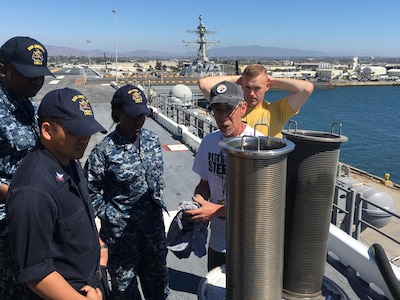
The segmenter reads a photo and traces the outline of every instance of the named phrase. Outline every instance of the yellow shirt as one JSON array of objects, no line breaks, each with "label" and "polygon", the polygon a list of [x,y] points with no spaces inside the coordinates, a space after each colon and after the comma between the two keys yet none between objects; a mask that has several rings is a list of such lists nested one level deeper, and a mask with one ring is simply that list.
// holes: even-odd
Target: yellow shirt
[{"label": "yellow shirt", "polygon": [[[250,126],[254,128],[255,124],[267,124],[267,126],[257,125],[256,129],[262,133],[267,136],[281,138],[282,136],[281,132],[289,118],[296,114],[298,112],[294,112],[288,104],[288,96],[272,103],[265,101],[262,104],[262,106],[254,107],[248,107],[246,113],[242,119],[246,123]],[[268,130],[268,126],[269,126],[269,133]]]}]

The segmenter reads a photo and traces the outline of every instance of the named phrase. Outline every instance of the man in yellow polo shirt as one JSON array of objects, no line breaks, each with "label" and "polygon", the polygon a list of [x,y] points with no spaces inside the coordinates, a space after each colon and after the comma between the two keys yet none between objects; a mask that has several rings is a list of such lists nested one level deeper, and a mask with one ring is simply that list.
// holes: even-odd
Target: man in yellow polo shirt
[{"label": "man in yellow polo shirt", "polygon": [[[242,120],[250,126],[255,127],[258,123],[257,130],[268,136],[282,137],[281,131],[289,118],[296,114],[308,99],[313,90],[313,84],[305,80],[301,80],[282,78],[275,78],[268,75],[267,69],[260,64],[252,64],[247,66],[242,75],[215,76],[201,78],[198,82],[199,87],[207,100],[210,100],[210,89],[217,83],[224,80],[234,82],[242,87],[247,105],[247,110]],[[271,103],[264,100],[265,94],[272,88],[276,88],[282,90],[288,90],[290,94],[281,99]]]}]

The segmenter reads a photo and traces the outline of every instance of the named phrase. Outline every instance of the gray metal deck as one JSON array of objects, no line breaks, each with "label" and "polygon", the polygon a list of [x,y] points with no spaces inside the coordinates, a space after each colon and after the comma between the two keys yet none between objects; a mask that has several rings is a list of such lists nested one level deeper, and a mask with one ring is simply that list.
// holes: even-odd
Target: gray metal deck
[{"label": "gray metal deck", "polygon": [[[191,199],[195,187],[199,181],[199,177],[191,170],[195,153],[189,150],[170,151],[168,145],[180,145],[182,143],[149,117],[144,126],[153,131],[158,135],[163,146],[163,152],[165,171],[164,175],[166,184],[166,188],[164,194],[168,210],[175,211],[180,201]],[[36,98],[38,102],[50,90],[67,86],[78,90],[87,96],[92,103],[96,118],[107,129],[113,130],[111,118],[110,100],[115,90],[109,86],[109,81],[92,76],[87,78],[87,84],[76,86],[75,81],[76,77],[80,76],[78,72],[77,76],[70,75],[56,79],[46,77],[45,85]],[[206,257],[200,258],[193,255],[186,259],[178,259],[171,251],[166,259],[170,272],[170,287],[171,291],[170,300],[181,299],[197,299],[197,290],[200,280],[207,275]],[[344,266],[333,258],[328,256],[325,269],[325,277],[337,284],[346,292],[349,299],[387,299],[380,295],[366,283],[358,278],[355,271]],[[102,139],[103,134],[96,134],[92,138],[82,162],[86,160],[87,155],[95,143]],[[172,212],[170,217],[174,216]]]},{"label": "gray metal deck", "polygon": [[[190,199],[200,178],[191,170],[194,154],[190,151],[164,151],[165,175],[166,184],[165,195],[165,199],[169,210],[175,210],[180,201]],[[192,254],[188,259],[177,259],[173,253],[169,252],[167,259],[170,272],[170,284],[171,292],[170,299],[197,299],[197,286],[202,277],[207,275],[207,271],[206,256],[200,259]],[[387,299],[373,290],[363,281],[359,279],[351,268],[347,268],[333,258],[328,256],[327,262],[325,268],[325,277],[334,282],[345,291],[349,299]],[[162,144],[172,145],[180,143],[179,140],[174,139],[171,134],[160,126],[153,119],[147,119],[145,127],[157,133],[160,138]],[[223,300],[221,299],[212,299],[215,300]]]}]

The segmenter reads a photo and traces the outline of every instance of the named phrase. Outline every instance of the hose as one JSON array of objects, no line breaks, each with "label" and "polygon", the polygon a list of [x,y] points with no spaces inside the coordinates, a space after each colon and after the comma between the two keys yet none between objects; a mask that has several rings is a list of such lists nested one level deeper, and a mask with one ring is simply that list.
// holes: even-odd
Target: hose
[{"label": "hose", "polygon": [[382,276],[389,290],[392,295],[393,299],[400,300],[400,284],[392,269],[391,265],[385,252],[383,248],[380,244],[374,243],[370,248],[370,252],[374,258]]}]

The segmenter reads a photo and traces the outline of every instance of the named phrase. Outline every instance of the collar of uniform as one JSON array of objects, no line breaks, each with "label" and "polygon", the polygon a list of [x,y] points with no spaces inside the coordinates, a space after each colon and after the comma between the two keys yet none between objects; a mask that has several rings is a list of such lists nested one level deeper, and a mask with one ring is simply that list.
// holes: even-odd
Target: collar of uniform
[{"label": "collar of uniform", "polygon": [[0,97],[8,109],[9,110],[13,113],[16,109],[17,111],[17,103],[10,95],[8,91],[4,86],[0,85]]},{"label": "collar of uniform", "polygon": [[72,183],[74,181],[70,177],[64,170],[60,164],[54,156],[39,142],[37,148],[41,153],[41,157],[46,167],[52,175],[57,185],[60,186],[68,182]]},{"label": "collar of uniform", "polygon": [[[120,147],[124,147],[128,144],[134,144],[134,142],[128,140],[122,136],[118,130],[117,128],[114,132],[113,136],[112,138],[117,148]],[[139,132],[137,138],[136,136],[136,140],[138,138],[142,139],[143,131],[143,127]]]}]

